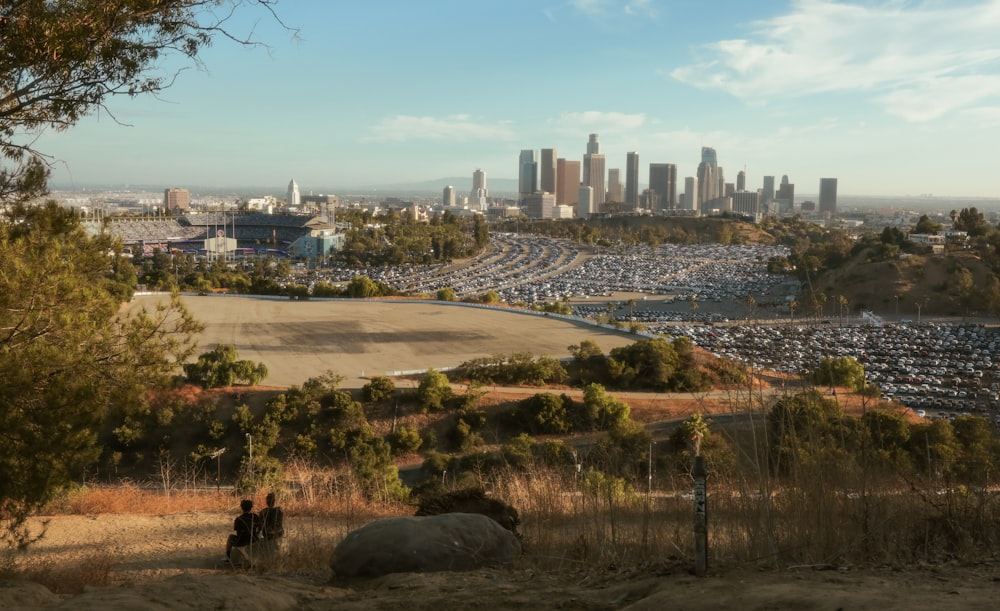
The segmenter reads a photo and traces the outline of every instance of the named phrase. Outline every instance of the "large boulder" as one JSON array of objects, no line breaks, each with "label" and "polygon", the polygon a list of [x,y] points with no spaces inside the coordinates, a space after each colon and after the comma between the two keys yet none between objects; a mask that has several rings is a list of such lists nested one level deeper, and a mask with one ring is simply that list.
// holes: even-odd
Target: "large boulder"
[{"label": "large boulder", "polygon": [[521,545],[516,536],[488,517],[480,514],[451,513],[432,516],[399,517],[383,519],[370,523],[350,533],[335,549],[330,562],[335,578],[376,577],[392,573],[415,572],[463,571],[492,566],[509,566],[521,555]]}]

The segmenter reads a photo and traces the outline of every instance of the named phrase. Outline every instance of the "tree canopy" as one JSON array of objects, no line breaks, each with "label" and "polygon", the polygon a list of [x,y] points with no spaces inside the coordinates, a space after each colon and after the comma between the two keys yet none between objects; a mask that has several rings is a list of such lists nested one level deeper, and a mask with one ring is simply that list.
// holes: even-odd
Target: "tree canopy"
[{"label": "tree canopy", "polygon": [[255,7],[274,17],[272,0],[13,0],[0,4],[0,165],[0,323],[0,437],[4,450],[0,457],[0,541],[23,546],[27,541],[23,527],[25,518],[80,476],[84,467],[97,457],[96,431],[103,417],[142,410],[149,390],[168,383],[178,368],[194,351],[193,336],[201,329],[175,296],[150,310],[121,308],[135,289],[136,273],[113,240],[105,236],[91,237],[83,230],[76,215],[53,204],[35,205],[46,192],[48,172],[42,153],[33,147],[38,135],[46,129],[66,130],[88,114],[107,110],[106,103],[112,96],[154,94],[170,86],[177,74],[164,59],[177,54],[196,64],[199,52],[219,35],[242,44],[255,44],[228,29],[235,11]]},{"label": "tree canopy", "polygon": [[152,310],[121,309],[121,296],[133,290],[114,277],[121,261],[107,237],[88,238],[73,213],[50,203],[47,207],[16,208],[0,221],[0,430],[4,451],[0,456],[0,539],[15,540],[25,517],[78,477],[82,468],[97,457],[96,428],[108,413],[127,413],[145,404],[145,390],[167,384],[178,365],[193,353],[193,335],[201,329],[175,297]]},{"label": "tree canopy", "polygon": [[276,20],[273,10],[276,0],[17,0],[0,4],[0,155],[11,165],[0,168],[0,202],[26,201],[45,192],[45,169],[33,144],[38,133],[45,129],[66,130],[85,116],[100,110],[110,114],[105,103],[112,96],[154,94],[168,88],[178,74],[163,69],[165,57],[180,56],[196,64],[199,53],[219,35],[242,44],[257,44],[233,31],[231,18],[237,10],[260,9]]}]

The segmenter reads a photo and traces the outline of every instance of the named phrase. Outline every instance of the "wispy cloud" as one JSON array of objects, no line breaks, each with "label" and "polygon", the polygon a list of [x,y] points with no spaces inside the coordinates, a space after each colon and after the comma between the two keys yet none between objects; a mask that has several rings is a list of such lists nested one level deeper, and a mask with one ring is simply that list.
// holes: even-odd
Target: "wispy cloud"
[{"label": "wispy cloud", "polygon": [[624,14],[630,16],[655,17],[656,11],[652,0],[570,0],[569,4],[577,10],[591,17],[603,17],[613,14]]},{"label": "wispy cloud", "polygon": [[643,126],[646,122],[646,115],[642,113],[632,114],[617,112],[590,111],[562,113],[558,116],[555,122],[556,129],[569,131],[573,133],[579,133],[581,129],[601,132],[616,133],[636,129]]},{"label": "wispy cloud", "polygon": [[929,121],[971,107],[996,107],[1000,102],[1000,0],[990,0],[959,6],[938,2],[911,3],[894,0],[878,3],[854,4],[824,0],[797,0],[788,14],[754,23],[747,38],[717,41],[702,48],[707,56],[699,63],[674,69],[670,76],[694,87],[723,91],[749,101],[765,101],[772,98],[833,92],[862,92],[884,108],[886,112],[909,121]]},{"label": "wispy cloud", "polygon": [[372,128],[370,135],[364,138],[364,142],[401,142],[415,140],[451,141],[492,140],[510,141],[515,139],[516,135],[510,127],[508,122],[478,123],[465,113],[443,117],[397,115],[385,118]]}]

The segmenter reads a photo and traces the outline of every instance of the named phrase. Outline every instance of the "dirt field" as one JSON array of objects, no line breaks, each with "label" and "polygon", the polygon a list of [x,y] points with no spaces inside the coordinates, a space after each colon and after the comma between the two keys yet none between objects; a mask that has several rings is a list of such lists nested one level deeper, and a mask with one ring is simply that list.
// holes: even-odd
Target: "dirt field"
[{"label": "dirt field", "polygon": [[[184,296],[184,302],[195,317],[207,326],[199,339],[199,355],[222,343],[235,345],[240,358],[265,363],[270,373],[263,383],[278,386],[297,385],[330,369],[346,377],[343,388],[359,388],[366,383],[364,376],[383,375],[391,371],[454,367],[474,357],[521,352],[558,357],[570,356],[567,347],[590,338],[605,351],[634,342],[636,336],[542,316],[432,303],[404,303],[389,301],[291,301],[248,297]],[[148,305],[160,296],[140,296],[133,302],[132,307]]]},{"label": "dirt field", "polygon": [[154,516],[134,515],[55,516],[51,519],[48,536],[30,552],[35,559],[51,564],[54,570],[96,562],[113,562],[110,587],[90,588],[75,596],[57,596],[38,584],[0,582],[0,609],[258,609],[272,611],[299,609],[338,609],[368,611],[396,609],[442,611],[475,609],[662,610],[736,609],[741,610],[963,610],[994,609],[999,592],[1000,568],[991,561],[973,566],[944,565],[917,567],[789,567],[779,570],[710,565],[707,577],[693,577],[686,562],[667,559],[649,566],[572,569],[551,573],[534,570],[530,553],[513,569],[451,573],[390,575],[345,587],[331,584],[327,550],[352,527],[344,519],[289,518],[286,546],[315,546],[314,569],[234,571],[220,566],[224,537],[234,517],[228,514],[199,512],[194,508],[187,512]]}]

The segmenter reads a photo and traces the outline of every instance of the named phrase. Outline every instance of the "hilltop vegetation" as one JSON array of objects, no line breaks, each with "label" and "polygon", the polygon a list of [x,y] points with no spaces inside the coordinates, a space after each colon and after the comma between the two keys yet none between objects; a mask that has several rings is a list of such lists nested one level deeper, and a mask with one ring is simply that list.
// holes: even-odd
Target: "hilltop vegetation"
[{"label": "hilltop vegetation", "polygon": [[[881,314],[968,316],[1000,316],[1000,231],[986,223],[981,212],[971,208],[953,212],[953,230],[968,232],[968,239],[952,239],[946,244],[943,254],[934,254],[930,247],[911,242],[908,231],[888,227],[878,232],[867,233],[855,239],[844,229],[825,229],[797,218],[780,220],[768,218],[761,226],[779,242],[791,248],[789,260],[771,262],[772,269],[790,271],[801,280],[803,289],[798,304],[802,313],[855,311],[859,308],[872,309]],[[930,223],[925,215],[911,233],[944,229]]]}]

